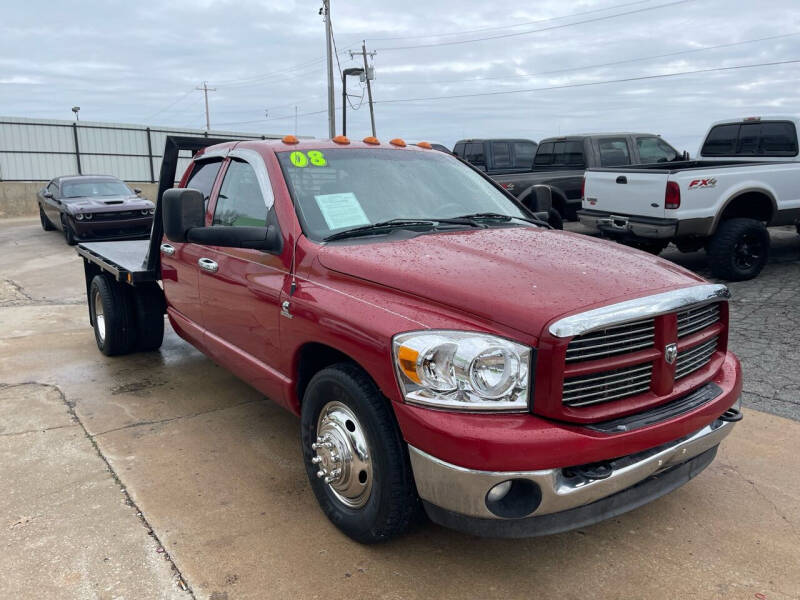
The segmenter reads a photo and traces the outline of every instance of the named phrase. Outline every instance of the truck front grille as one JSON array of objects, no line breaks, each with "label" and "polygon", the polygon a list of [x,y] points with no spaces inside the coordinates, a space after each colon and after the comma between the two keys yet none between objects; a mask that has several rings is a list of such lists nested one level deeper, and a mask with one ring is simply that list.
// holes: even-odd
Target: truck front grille
[{"label": "truck front grille", "polygon": [[719,321],[720,319],[720,308],[718,303],[688,309],[677,314],[678,326],[678,337],[681,338],[701,330]]},{"label": "truck front grille", "polygon": [[698,345],[685,350],[678,355],[676,363],[675,380],[679,379],[688,375],[698,370],[709,363],[718,345],[718,335],[711,339]]},{"label": "truck front grille", "polygon": [[643,363],[634,366],[565,379],[562,400],[564,404],[573,407],[585,406],[630,396],[649,391],[653,367],[652,363]]},{"label": "truck front grille", "polygon": [[573,338],[569,344],[566,353],[566,362],[574,362],[598,359],[652,347],[654,342],[654,318],[642,320],[614,326],[580,335]]}]

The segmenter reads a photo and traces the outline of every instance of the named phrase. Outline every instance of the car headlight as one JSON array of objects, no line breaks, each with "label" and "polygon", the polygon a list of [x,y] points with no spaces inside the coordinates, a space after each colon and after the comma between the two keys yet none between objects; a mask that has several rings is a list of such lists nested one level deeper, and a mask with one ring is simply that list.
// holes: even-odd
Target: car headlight
[{"label": "car headlight", "polygon": [[86,213],[82,216],[87,220],[91,220],[92,218],[92,213]]},{"label": "car headlight", "polygon": [[471,332],[449,331],[419,331],[396,335],[393,341],[393,352],[395,365],[402,392],[407,402],[440,408],[475,411],[524,411],[528,410],[529,378],[532,349],[497,336]]},{"label": "car headlight", "polygon": [[77,213],[73,216],[76,220],[80,221],[84,219],[84,215],[81,213]]},{"label": "car headlight", "polygon": [[148,212],[150,215],[154,215],[155,211],[155,208],[150,208],[149,210],[148,208]]},{"label": "car headlight", "polygon": [[141,209],[140,212],[142,215],[146,215],[145,216],[150,214],[150,210],[148,209]]}]

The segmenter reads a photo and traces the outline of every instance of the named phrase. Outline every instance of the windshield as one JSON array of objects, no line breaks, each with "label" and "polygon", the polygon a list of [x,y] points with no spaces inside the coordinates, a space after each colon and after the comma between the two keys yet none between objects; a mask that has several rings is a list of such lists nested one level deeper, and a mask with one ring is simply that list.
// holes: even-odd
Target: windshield
[{"label": "windshield", "polygon": [[133,191],[122,181],[108,180],[96,180],[94,181],[85,181],[74,183],[65,183],[63,186],[63,197],[68,198],[106,196],[128,196],[133,195]]},{"label": "windshield", "polygon": [[379,149],[336,149],[286,152],[277,154],[307,237],[318,242],[336,232],[397,219],[444,219],[479,213],[497,213],[512,217],[529,218],[518,206],[489,182],[453,157],[440,152]]}]

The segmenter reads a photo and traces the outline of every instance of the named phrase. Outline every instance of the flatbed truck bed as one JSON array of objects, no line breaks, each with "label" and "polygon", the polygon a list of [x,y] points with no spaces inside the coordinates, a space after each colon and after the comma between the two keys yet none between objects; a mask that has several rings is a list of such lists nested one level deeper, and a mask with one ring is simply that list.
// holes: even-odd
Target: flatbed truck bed
[{"label": "flatbed truck bed", "polygon": [[138,283],[155,281],[159,280],[159,275],[155,270],[147,268],[147,260],[149,244],[149,240],[127,240],[114,242],[96,242],[82,243],[77,246],[77,252],[84,260],[98,266],[101,271],[111,274],[116,281],[128,283],[134,285]]}]

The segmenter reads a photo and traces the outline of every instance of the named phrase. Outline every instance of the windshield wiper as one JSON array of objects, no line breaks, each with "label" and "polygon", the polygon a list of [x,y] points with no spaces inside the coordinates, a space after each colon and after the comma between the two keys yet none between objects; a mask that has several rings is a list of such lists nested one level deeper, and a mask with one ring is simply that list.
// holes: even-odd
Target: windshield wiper
[{"label": "windshield wiper", "polygon": [[424,219],[411,219],[397,218],[357,227],[338,232],[323,238],[323,242],[334,241],[334,240],[373,234],[396,229],[420,227],[428,227],[431,229],[435,229],[441,224],[466,225],[471,227],[482,228],[487,227],[468,217],[456,217],[458,218]]},{"label": "windshield wiper", "polygon": [[520,220],[534,224],[543,226],[550,227],[548,223],[538,219],[519,216],[514,216],[491,212],[482,212],[459,216],[458,219],[468,219],[477,221],[484,220],[491,220],[505,222],[511,221],[513,219]]}]

